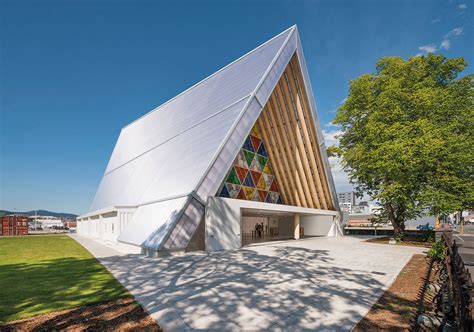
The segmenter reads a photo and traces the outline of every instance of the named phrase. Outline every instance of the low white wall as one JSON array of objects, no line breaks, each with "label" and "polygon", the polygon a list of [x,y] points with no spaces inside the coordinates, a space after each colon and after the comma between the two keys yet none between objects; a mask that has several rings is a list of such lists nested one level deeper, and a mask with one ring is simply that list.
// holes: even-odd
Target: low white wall
[{"label": "low white wall", "polygon": [[242,247],[241,246],[241,241],[240,206],[223,199],[217,199],[214,197],[209,197],[205,216],[205,235],[206,251],[228,250]]},{"label": "low white wall", "polygon": [[334,222],[333,221],[333,216],[306,215],[302,215],[300,221],[301,227],[304,227],[304,236],[334,236],[336,235],[333,229]]}]

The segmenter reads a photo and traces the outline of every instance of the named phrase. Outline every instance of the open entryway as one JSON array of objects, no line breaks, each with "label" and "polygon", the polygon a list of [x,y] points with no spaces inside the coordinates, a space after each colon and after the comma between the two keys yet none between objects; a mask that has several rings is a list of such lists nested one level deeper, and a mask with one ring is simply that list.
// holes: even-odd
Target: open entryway
[{"label": "open entryway", "polygon": [[253,209],[243,209],[241,217],[242,237],[242,246],[248,245],[253,243],[257,243],[281,240],[294,239],[294,213],[274,211],[269,211]]}]

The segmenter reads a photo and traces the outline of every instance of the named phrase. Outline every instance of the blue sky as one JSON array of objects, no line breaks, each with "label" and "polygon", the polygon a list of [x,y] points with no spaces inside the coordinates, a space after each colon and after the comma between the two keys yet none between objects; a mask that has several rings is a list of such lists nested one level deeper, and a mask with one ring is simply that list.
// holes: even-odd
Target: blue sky
[{"label": "blue sky", "polygon": [[[22,210],[40,208],[81,214],[88,210],[121,128],[125,125],[292,25],[298,25],[327,143],[331,144],[337,129],[328,125],[346,95],[349,81],[364,73],[372,72],[379,57],[396,55],[405,57],[428,52],[441,52],[450,57],[463,56],[471,65],[465,72],[472,72],[474,61],[474,41],[472,21],[473,1],[456,1],[235,1],[14,1],[2,0],[0,4],[1,27],[0,80],[1,113],[0,122],[0,208]],[[351,188],[333,159],[337,189],[344,190]]]}]

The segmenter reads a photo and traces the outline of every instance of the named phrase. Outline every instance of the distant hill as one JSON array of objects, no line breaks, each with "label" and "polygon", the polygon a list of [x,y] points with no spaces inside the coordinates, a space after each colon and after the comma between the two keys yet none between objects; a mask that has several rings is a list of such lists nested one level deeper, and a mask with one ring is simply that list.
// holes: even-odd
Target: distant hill
[{"label": "distant hill", "polygon": [[35,210],[24,212],[18,211],[12,212],[14,211],[0,210],[0,216],[11,214],[16,213],[14,214],[19,214],[31,216],[33,215],[46,216],[52,216],[62,218],[76,218],[77,216],[78,215],[68,213],[56,212],[54,212],[46,210]]}]

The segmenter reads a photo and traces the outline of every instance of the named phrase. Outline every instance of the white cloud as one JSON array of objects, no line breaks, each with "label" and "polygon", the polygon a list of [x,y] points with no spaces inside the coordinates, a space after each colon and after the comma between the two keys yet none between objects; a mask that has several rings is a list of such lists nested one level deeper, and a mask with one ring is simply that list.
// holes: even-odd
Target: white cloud
[{"label": "white cloud", "polygon": [[437,48],[435,44],[429,44],[427,45],[419,46],[418,49],[423,52],[428,53],[433,53],[437,51]]},{"label": "white cloud", "polygon": [[440,45],[440,49],[442,48],[446,50],[448,50],[450,47],[450,40],[448,39],[443,39]]},{"label": "white cloud", "polygon": [[464,29],[463,27],[460,27],[452,29],[449,33],[445,35],[445,38],[451,38],[460,36],[463,33]]},{"label": "white cloud", "polygon": [[461,4],[457,7],[461,10],[463,10],[467,9],[467,5],[463,3],[464,4]]},{"label": "white cloud", "polygon": [[336,125],[331,122],[326,123],[324,126],[330,128],[339,128],[339,125]]},{"label": "white cloud", "polygon": [[342,134],[342,131],[338,129],[334,129],[336,130],[322,130],[323,137],[325,142],[326,146],[339,146],[339,141],[338,136]]},{"label": "white cloud", "polygon": [[427,44],[428,45],[419,46],[418,48],[420,52],[416,54],[416,56],[420,56],[429,53],[434,53],[442,49],[447,50],[449,50],[451,46],[451,40],[456,38],[463,34],[464,28],[462,27],[458,27],[453,29],[447,33],[439,44],[435,43]]},{"label": "white cloud", "polygon": [[431,24],[439,23],[441,21],[440,18],[435,18],[437,19],[433,19],[431,22]]}]

